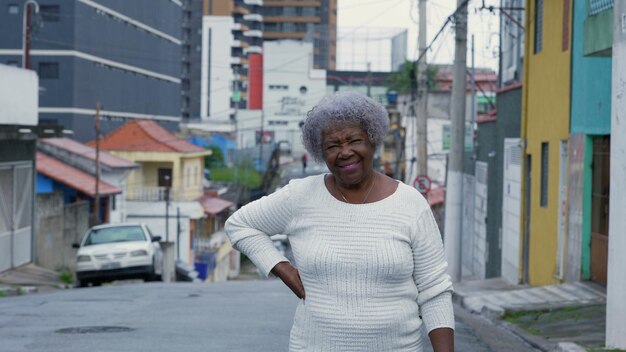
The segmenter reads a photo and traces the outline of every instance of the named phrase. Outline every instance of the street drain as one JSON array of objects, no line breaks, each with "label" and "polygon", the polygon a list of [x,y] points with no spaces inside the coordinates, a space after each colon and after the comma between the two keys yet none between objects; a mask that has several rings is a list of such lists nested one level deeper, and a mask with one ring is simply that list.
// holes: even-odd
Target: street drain
[{"label": "street drain", "polygon": [[56,333],[67,334],[80,334],[101,333],[110,333],[127,332],[135,330],[132,328],[117,326],[87,326],[85,327],[76,327],[60,329],[55,331]]}]

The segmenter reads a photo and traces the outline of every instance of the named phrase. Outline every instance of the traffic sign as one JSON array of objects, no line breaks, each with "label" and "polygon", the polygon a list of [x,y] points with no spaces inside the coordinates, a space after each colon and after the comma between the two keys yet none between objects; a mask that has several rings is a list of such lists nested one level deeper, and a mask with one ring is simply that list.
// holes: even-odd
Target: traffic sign
[{"label": "traffic sign", "polygon": [[432,182],[431,182],[430,178],[426,175],[418,175],[415,179],[413,183],[413,185],[419,192],[423,194],[427,194],[431,189]]}]

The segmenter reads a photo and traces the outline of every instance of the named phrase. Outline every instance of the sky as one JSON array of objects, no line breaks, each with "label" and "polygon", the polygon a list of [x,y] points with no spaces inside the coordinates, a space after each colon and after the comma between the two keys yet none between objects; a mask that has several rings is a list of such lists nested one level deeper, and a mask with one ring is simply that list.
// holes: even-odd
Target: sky
[{"label": "sky", "polygon": [[[338,27],[379,28],[408,28],[408,47],[407,54],[409,59],[416,59],[418,55],[417,45],[418,19],[418,0],[338,0]],[[468,50],[467,65],[471,66],[471,34],[475,39],[475,66],[490,68],[497,71],[498,63],[498,47],[499,13],[478,9],[482,6],[483,0],[472,0],[469,5]],[[430,43],[449,15],[453,13],[457,5],[457,0],[427,0],[427,43]],[[429,63],[452,64],[454,57],[454,34],[453,27],[449,25],[446,29],[434,43],[427,57]],[[497,6],[500,0],[484,0],[484,4]]]}]

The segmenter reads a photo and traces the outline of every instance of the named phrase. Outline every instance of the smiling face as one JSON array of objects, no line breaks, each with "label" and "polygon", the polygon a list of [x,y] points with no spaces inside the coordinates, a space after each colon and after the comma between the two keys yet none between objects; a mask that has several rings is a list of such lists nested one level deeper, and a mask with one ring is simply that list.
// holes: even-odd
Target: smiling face
[{"label": "smiling face", "polygon": [[358,125],[352,124],[346,125],[344,124],[322,131],[322,138],[323,158],[329,170],[335,177],[338,183],[345,187],[354,186],[358,186],[364,183],[367,179],[373,175],[373,159],[375,151],[375,147],[370,141],[366,132]]}]

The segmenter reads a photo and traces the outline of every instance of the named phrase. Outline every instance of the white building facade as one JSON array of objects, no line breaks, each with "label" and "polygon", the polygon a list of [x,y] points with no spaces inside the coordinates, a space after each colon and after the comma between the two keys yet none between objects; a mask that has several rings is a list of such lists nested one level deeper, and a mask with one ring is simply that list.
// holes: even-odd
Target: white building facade
[{"label": "white building facade", "polygon": [[201,120],[202,124],[230,125],[230,117],[234,111],[231,107],[231,99],[234,76],[231,64],[235,60],[242,60],[231,56],[231,47],[236,44],[232,32],[235,23],[231,16],[206,16],[203,18],[202,35],[201,94]]},{"label": "white building facade", "polygon": [[287,141],[291,146],[293,155],[298,156],[305,152],[301,139],[301,133],[300,124],[305,118],[308,111],[322,98],[326,95],[326,70],[313,68],[313,44],[289,40],[264,42],[263,89],[263,129],[265,134],[272,138],[274,142]]}]

